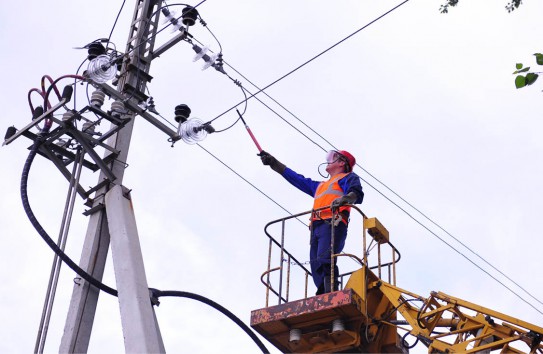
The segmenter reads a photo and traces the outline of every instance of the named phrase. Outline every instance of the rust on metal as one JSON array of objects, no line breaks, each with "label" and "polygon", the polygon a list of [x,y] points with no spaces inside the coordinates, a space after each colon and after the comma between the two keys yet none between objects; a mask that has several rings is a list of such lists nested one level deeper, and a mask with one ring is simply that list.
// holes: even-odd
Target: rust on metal
[{"label": "rust on metal", "polygon": [[[303,352],[307,351],[316,352],[328,351],[333,348],[348,349],[360,345],[360,328],[362,320],[361,304],[363,300],[351,289],[338,291],[252,311],[251,316],[251,326],[283,352]],[[332,322],[338,319],[344,320],[345,329],[338,331],[332,331]],[[290,340],[289,334],[292,329],[301,329],[301,340],[295,341]]]}]

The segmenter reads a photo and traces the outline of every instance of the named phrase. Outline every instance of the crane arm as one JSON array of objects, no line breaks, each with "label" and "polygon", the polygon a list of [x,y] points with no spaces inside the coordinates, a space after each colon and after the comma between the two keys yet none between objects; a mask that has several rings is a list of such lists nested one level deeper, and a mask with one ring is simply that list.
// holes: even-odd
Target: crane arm
[{"label": "crane arm", "polygon": [[[387,300],[391,303],[393,311],[399,312],[406,321],[387,320],[391,314],[373,318],[373,323],[394,326],[411,334],[428,346],[428,352],[452,352],[473,353],[501,349],[502,352],[516,352],[543,353],[543,328],[479,305],[438,292],[432,292],[429,298],[425,298],[382,281],[375,281],[368,284],[368,292],[377,291],[382,293]],[[411,328],[404,328],[399,325],[407,325]]]}]

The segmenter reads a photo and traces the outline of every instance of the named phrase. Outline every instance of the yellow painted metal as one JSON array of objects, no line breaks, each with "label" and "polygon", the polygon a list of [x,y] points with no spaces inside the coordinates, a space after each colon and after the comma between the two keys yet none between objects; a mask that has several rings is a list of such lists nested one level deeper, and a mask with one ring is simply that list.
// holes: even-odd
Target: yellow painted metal
[{"label": "yellow painted metal", "polygon": [[490,309],[455,297],[446,294],[442,292],[432,292],[432,296],[433,296],[449,303],[471,309],[478,312],[483,313],[492,317],[500,319],[510,323],[516,326],[524,328],[533,331],[537,333],[543,334],[543,328],[502,313]]},{"label": "yellow painted metal", "polygon": [[389,233],[387,229],[381,224],[377,218],[365,218],[364,221],[364,228],[368,229],[368,233],[380,244],[389,242]]},{"label": "yellow painted metal", "polygon": [[[503,353],[543,352],[543,328],[504,314],[440,292],[433,292],[426,298],[396,286],[395,266],[400,256],[394,246],[389,243],[389,231],[375,218],[368,218],[363,214],[363,255],[359,258],[351,254],[332,254],[334,258],[342,256],[355,258],[363,267],[352,273],[343,290],[307,298],[308,273],[305,274],[305,299],[285,303],[277,306],[267,307],[253,312],[251,324],[257,331],[284,352],[330,352],[345,351],[361,353],[404,353],[408,351],[398,331],[403,335],[411,334],[428,346],[428,352],[465,353],[499,350]],[[377,265],[368,265],[368,247],[366,238],[368,233],[377,244]],[[387,242],[392,248],[392,261],[382,265],[381,246]],[[339,333],[330,330],[331,322],[340,318],[346,321],[344,330]],[[302,330],[299,341],[290,341],[289,332],[292,328]],[[267,294],[271,289],[269,282],[264,281],[265,276],[281,267],[271,269],[268,256],[268,271],[262,275],[262,282],[268,287]],[[388,268],[388,283],[381,278],[381,269]],[[289,297],[290,265],[287,270],[287,298]],[[371,269],[377,269],[375,274]]]},{"label": "yellow painted metal", "polygon": [[387,321],[396,320],[396,311],[394,311],[392,304],[376,286],[371,288],[366,284],[374,284],[380,282],[379,278],[370,270],[366,267],[362,267],[351,275],[345,287],[347,289],[352,289],[360,296],[363,319],[363,324],[365,327],[363,338],[363,352],[373,353],[394,352],[402,352],[396,327],[394,326],[383,326],[379,323],[373,320],[377,318],[382,318],[385,314]]},{"label": "yellow painted metal", "polygon": [[[543,328],[473,303],[441,293],[433,292],[429,298],[425,298],[387,283],[378,281],[368,285],[368,292],[373,288],[379,289],[389,300],[411,327],[410,333],[420,339],[424,339],[428,345],[428,352],[452,352],[473,353],[488,350],[495,350],[500,349],[504,352],[523,352],[518,346],[524,347],[525,352],[542,351]],[[439,335],[433,331],[438,327],[449,327],[449,332],[444,332],[442,328]],[[411,304],[412,299],[422,302],[422,306],[418,307]],[[498,319],[505,322],[499,324]],[[513,347],[509,344],[514,344],[518,347]]]}]

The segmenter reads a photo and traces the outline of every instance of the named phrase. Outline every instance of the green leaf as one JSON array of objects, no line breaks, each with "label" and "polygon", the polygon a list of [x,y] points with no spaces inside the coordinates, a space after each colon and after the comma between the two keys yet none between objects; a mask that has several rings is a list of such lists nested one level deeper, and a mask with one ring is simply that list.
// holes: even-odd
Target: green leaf
[{"label": "green leaf", "polygon": [[543,54],[539,53],[535,53],[534,55],[536,56],[536,61],[538,65],[543,65]]},{"label": "green leaf", "polygon": [[522,63],[517,63],[516,66],[517,71],[518,70],[522,69],[523,65]]},{"label": "green leaf", "polygon": [[525,67],[527,68],[524,68],[520,70],[515,71],[513,74],[516,74],[529,71],[530,67]]},{"label": "green leaf", "polygon": [[517,89],[522,88],[522,87],[526,86],[526,81],[524,76],[520,75],[518,75],[515,79],[515,85]]},{"label": "green leaf", "polygon": [[525,81],[526,85],[531,85],[537,80],[538,76],[538,74],[534,73],[527,73]]}]

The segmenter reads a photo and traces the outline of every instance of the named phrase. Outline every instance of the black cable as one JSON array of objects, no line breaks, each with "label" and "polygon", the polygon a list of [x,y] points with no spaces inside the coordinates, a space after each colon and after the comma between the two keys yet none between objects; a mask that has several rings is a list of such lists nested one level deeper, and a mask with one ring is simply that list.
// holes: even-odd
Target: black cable
[{"label": "black cable", "polygon": [[257,345],[263,353],[270,353],[266,346],[262,342],[249,327],[230,311],[219,304],[201,295],[183,291],[174,291],[170,290],[162,291],[155,289],[150,288],[151,292],[156,298],[163,297],[184,297],[199,301],[208,305],[214,308],[226,316],[233,321],[246,332]]},{"label": "black cable", "polygon": [[[225,163],[212,153],[199,144],[197,144],[197,145],[223,165],[255,189],[279,207],[290,215],[294,215],[288,210],[273,199],[249,181],[242,176],[232,168]],[[303,222],[299,219],[297,217],[297,220],[307,227],[308,225]]]},{"label": "black cable", "polygon": [[[231,77],[227,74],[226,74],[235,84],[241,88],[243,95],[244,93],[245,101],[244,99],[245,104],[244,108],[243,113],[239,113],[239,110],[238,113],[241,117],[242,116],[246,113],[247,107],[247,96],[245,91],[246,91],[239,81],[236,80]],[[226,128],[219,130],[215,130],[215,133],[223,132],[231,128],[242,119],[239,116],[231,125]],[[211,123],[216,119],[214,119],[208,122],[204,124],[206,124],[206,125]]]},{"label": "black cable", "polygon": [[[543,312],[538,309],[533,305],[523,298],[509,287],[481,267],[449,243],[439,236],[398,204],[391,199],[364,178],[360,177],[361,180],[392,204],[430,233],[452,249],[486,274],[524,302],[543,315]],[[254,94],[248,98],[254,97],[262,104],[275,114],[290,126],[306,138],[324,151],[327,151],[322,146],[313,140],[289,122],[277,112],[267,105],[257,97]],[[485,260],[485,262],[507,278],[537,301],[541,303],[541,302],[512,280]],[[356,165],[396,195],[398,195],[394,192],[383,183],[364,169],[357,163]],[[449,235],[458,242],[473,253],[476,254],[475,252],[458,240],[448,232],[443,230]],[[424,216],[433,223],[435,223],[415,208],[413,208]],[[333,147],[337,150],[332,143],[328,143]],[[405,199],[400,197],[401,201]],[[482,257],[478,255],[478,257],[482,259]],[[410,206],[412,205],[406,202]],[[324,140],[328,142],[325,138]]]},{"label": "black cable", "polygon": [[[73,97],[73,108],[75,111],[76,107],[77,89],[77,79],[74,79],[74,83],[73,88],[74,88]],[[87,60],[87,58],[85,58],[81,63],[76,71],[76,75],[79,75],[79,71],[80,71],[83,65]]]},{"label": "black cable", "polygon": [[82,269],[65,254],[46,232],[36,218],[31,208],[28,198],[27,190],[28,178],[30,168],[39,148],[44,141],[44,132],[40,132],[31,149],[24,166],[21,181],[21,186],[20,188],[22,201],[24,209],[31,223],[39,234],[52,250],[57,254],[60,259],[64,262],[82,278],[95,287],[113,296],[117,296],[117,291],[114,289],[109,287],[93,277]]},{"label": "black cable", "polygon": [[[43,228],[36,218],[29,204],[27,191],[28,177],[30,168],[39,148],[44,141],[44,133],[42,130],[35,141],[25,162],[21,179],[21,196],[24,209],[31,223],[51,249],[57,254],[57,256],[82,278],[100,290],[114,296],[118,296],[117,290],[111,288],[93,277],[82,269],[65,254],[51,238]],[[269,353],[269,351],[251,329],[236,316],[227,309],[211,300],[201,295],[183,291],[162,291],[151,288],[150,289],[155,297],[164,297],[169,296],[190,298],[204,303],[216,309],[225,315],[233,321],[246,332],[262,351],[264,353]]]},{"label": "black cable", "polygon": [[[480,259],[535,300],[541,304],[543,303],[523,287],[465,244],[446,230],[432,219],[410,203],[363,167],[357,163],[358,167],[406,204],[420,214],[427,220],[440,229],[469,251]],[[254,97],[262,104],[306,138],[324,151],[327,151],[322,146],[310,138],[294,126],[278,113],[272,109],[256,96],[258,93],[263,92],[269,98],[290,114],[301,123],[336,150],[339,149],[333,144],[273,98],[263,91],[269,87],[301,67],[297,68],[265,87],[261,89],[229,64],[225,62],[228,66],[259,90],[250,96],[249,99]],[[386,196],[374,186],[366,180],[362,178],[361,179],[367,184],[387,200],[397,207],[407,215],[422,226],[433,235],[442,241],[447,245],[467,259],[474,265],[502,285],[508,290],[542,314],[542,312],[538,310],[519,295],[480,267],[438,236],[432,231],[417,220],[403,208]],[[368,24],[336,44],[335,46],[358,32],[369,25]],[[236,105],[213,119],[212,121],[220,117],[236,107]],[[398,7],[404,4],[407,0],[397,6]],[[324,53],[323,51],[319,56]]]},{"label": "black cable", "polygon": [[[361,180],[402,211],[421,226],[471,263],[478,268],[537,311],[542,314],[542,312],[514,291],[451,245],[419,221],[396,203],[386,196],[374,186],[362,177]],[[259,89],[256,85],[250,83],[259,90],[244,100],[246,102],[268,88],[335,47],[398,8],[410,0],[406,0],[367,24],[322,52],[263,88]],[[540,301],[513,280],[468,247],[408,202],[385,184],[370,173],[360,165],[356,164],[361,169],[412,208],[432,223],[448,234],[452,238],[493,268],[537,301],[541,303]],[[327,150],[303,133],[257,97],[258,101],[269,109],[289,125],[324,151]],[[288,110],[279,104],[279,105],[326,142],[337,150],[335,146]],[[211,120],[210,123],[237,107],[242,101]],[[237,121],[229,127],[221,131],[231,128]],[[277,104],[278,102],[272,99]],[[271,201],[271,198],[267,196]]]},{"label": "black cable", "polygon": [[[251,95],[248,99],[252,98],[261,92],[269,88],[311,62],[324,54],[358,33],[377,21],[381,19],[395,10],[409,1],[410,0],[406,0],[402,2],[378,17],[341,40],[305,62],[279,78],[258,91],[254,94]],[[241,102],[222,113],[218,116],[215,119],[223,115],[236,108]]]},{"label": "black cable", "polygon": [[213,32],[208,28],[207,23],[203,20],[201,16],[199,16],[200,18],[200,22],[204,28],[206,28],[209,32],[214,38],[218,44],[219,46],[219,52],[222,53],[222,46],[220,42]]},{"label": "black cable", "polygon": [[409,344],[405,339],[409,334],[410,336],[410,332],[406,332],[402,337],[401,339],[401,343],[404,348],[408,349],[412,349],[417,343],[418,345],[419,338],[417,338],[415,342],[411,345],[409,345]]},{"label": "black cable", "polygon": [[113,25],[108,38],[107,43],[107,47],[109,47],[110,40],[113,32],[116,26],[118,20],[121,14],[125,4],[126,0],[123,0],[123,2],[120,9],[119,10]]}]

